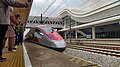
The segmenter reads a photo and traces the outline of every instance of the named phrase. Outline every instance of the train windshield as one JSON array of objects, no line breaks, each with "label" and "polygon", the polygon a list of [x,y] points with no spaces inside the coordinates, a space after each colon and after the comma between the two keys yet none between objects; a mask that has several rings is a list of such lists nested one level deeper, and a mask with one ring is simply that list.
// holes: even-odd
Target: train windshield
[{"label": "train windshield", "polygon": [[46,27],[42,29],[46,32],[53,32],[53,28],[49,27]]}]

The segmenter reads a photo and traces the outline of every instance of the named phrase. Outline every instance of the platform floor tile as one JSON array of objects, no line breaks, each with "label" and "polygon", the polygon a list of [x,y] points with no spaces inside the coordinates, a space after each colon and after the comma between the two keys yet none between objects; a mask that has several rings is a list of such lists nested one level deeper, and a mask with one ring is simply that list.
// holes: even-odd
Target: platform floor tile
[{"label": "platform floor tile", "polygon": [[5,51],[4,50],[3,57],[4,57],[8,59],[3,62],[0,62],[0,67],[25,67],[24,64],[24,59],[23,50],[23,46],[21,45],[17,47],[19,48],[16,49],[16,52],[10,52],[6,51],[6,49],[4,49]]}]

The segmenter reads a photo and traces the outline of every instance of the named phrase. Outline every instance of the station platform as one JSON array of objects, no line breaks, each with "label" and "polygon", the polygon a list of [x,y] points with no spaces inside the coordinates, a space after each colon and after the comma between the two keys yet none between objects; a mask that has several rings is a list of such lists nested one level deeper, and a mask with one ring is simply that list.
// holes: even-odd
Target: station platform
[{"label": "station platform", "polygon": [[3,62],[0,62],[0,67],[25,67],[24,60],[23,46],[21,45],[20,44],[16,50],[16,52],[9,52],[8,53],[7,48],[5,48],[3,53],[3,57],[7,58],[8,59]]},{"label": "station platform", "polygon": [[[79,65],[75,64],[76,63],[70,61],[71,57],[66,56],[59,52],[52,50],[48,48],[43,47],[29,42],[24,42],[24,45],[19,45],[16,51],[17,52],[9,52],[8,53],[7,48],[5,48],[3,53],[3,57],[5,57],[8,59],[3,62],[0,62],[0,67],[80,67]],[[28,54],[28,57],[26,57],[26,54]]]},{"label": "station platform", "polygon": [[80,64],[81,62],[79,59],[66,55],[60,52],[58,52],[54,50],[38,45],[37,45],[33,43],[28,42],[24,42],[24,44],[23,45],[19,45],[16,51],[17,52],[8,52],[6,47],[4,50],[3,57],[5,57],[8,59],[3,62],[0,62],[0,67],[99,67],[96,65],[94,65],[84,61],[82,61],[82,64]]},{"label": "station platform", "polygon": [[81,67],[80,65],[73,63],[75,62],[70,61],[70,60],[72,57],[67,56],[59,52],[52,50],[48,48],[43,47],[29,42],[24,42],[25,44],[25,48],[26,46],[27,53],[30,59],[32,67]]}]

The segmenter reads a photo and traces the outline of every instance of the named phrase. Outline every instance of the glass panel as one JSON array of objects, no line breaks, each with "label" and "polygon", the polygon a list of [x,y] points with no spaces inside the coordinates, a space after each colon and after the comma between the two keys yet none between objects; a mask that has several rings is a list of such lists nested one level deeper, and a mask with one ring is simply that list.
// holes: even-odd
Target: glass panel
[{"label": "glass panel", "polygon": [[53,29],[50,27],[45,27],[47,28],[41,28],[46,32],[53,32]]},{"label": "glass panel", "polygon": [[42,39],[42,35],[41,35],[37,32],[35,32],[35,37]]}]

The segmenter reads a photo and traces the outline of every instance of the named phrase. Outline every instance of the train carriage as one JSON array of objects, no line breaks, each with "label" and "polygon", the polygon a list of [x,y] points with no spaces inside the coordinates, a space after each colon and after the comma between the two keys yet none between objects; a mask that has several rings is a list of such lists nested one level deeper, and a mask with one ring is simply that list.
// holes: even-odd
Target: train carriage
[{"label": "train carriage", "polygon": [[36,27],[35,27],[30,30],[26,36],[28,38],[25,40],[28,40],[39,44],[50,48],[61,52],[65,50],[66,46],[66,44],[63,38],[55,31],[53,30],[55,29],[51,29],[53,28],[46,25],[40,25]]}]

